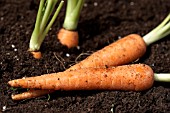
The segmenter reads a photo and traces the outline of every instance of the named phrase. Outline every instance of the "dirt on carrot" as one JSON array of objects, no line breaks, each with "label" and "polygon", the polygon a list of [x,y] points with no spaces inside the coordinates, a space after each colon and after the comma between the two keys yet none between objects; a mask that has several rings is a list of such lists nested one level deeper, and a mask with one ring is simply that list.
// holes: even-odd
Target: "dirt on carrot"
[{"label": "dirt on carrot", "polygon": [[8,82],[8,84],[14,87],[30,88],[37,89],[59,90],[117,90],[136,91],[140,91],[148,89],[153,85],[154,79],[154,74],[152,69],[148,66],[144,64],[133,64],[131,65],[126,65],[109,68],[90,68],[68,71],[61,72],[57,73],[47,74],[40,76],[24,78],[25,79],[19,79],[13,80]]},{"label": "dirt on carrot", "polygon": [[60,30],[57,35],[58,40],[59,38],[60,43],[68,47],[68,48],[77,47],[78,45],[79,40],[79,36],[77,31],[73,31],[67,30],[63,28],[61,29]]}]

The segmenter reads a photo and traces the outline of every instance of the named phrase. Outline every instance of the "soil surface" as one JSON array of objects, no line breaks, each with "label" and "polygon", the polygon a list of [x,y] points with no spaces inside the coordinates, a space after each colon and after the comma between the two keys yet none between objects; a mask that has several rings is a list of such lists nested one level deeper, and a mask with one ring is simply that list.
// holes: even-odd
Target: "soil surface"
[{"label": "soil surface", "polygon": [[[43,58],[39,60],[34,59],[27,50],[28,50],[29,41],[34,27],[36,15],[37,13],[39,2],[38,0],[0,0],[0,112],[11,113],[56,113],[67,112],[90,113],[94,112],[99,113],[107,113],[111,112],[118,113],[158,113],[162,112],[166,113],[170,112],[170,83],[161,83],[155,82],[153,87],[147,91],[139,92],[115,91],[56,91],[55,93],[37,98],[19,101],[13,101],[10,96],[13,94],[25,91],[24,89],[17,88],[12,88],[7,85],[7,82],[12,79],[39,75],[47,73],[59,72],[64,70],[75,63],[75,59],[81,54],[82,54],[77,60],[79,62],[94,52],[115,41],[122,37],[131,33],[136,33],[143,36],[155,27],[167,16],[170,11],[170,0],[86,0],[81,14],[78,29],[80,39],[79,48],[68,49],[60,44],[56,37],[56,34],[62,26],[65,12],[65,5],[45,39],[41,47],[41,50],[43,54]],[[168,36],[163,39],[149,46],[145,55],[138,62],[147,64],[151,66],[155,72],[170,72],[170,36]]]}]

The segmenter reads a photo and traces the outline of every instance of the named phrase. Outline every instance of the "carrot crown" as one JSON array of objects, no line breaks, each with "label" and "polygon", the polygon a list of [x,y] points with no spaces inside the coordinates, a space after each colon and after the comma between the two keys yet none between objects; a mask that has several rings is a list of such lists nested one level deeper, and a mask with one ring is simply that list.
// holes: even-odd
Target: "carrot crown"
[{"label": "carrot crown", "polygon": [[39,50],[42,43],[46,35],[50,29],[59,13],[63,5],[64,1],[62,0],[60,3],[53,16],[51,19],[52,20],[49,20],[52,13],[58,0],[40,0],[40,6],[39,4],[38,14],[37,14],[35,26],[30,40],[29,49],[31,51],[37,51]]},{"label": "carrot crown", "polygon": [[66,15],[64,21],[63,27],[68,30],[76,30],[77,28],[78,23],[81,10],[83,6],[84,2],[84,0],[67,0]]},{"label": "carrot crown", "polygon": [[170,14],[163,20],[164,21],[160,24],[154,29],[143,37],[144,41],[145,41],[146,45],[149,45],[165,37],[170,34]]}]

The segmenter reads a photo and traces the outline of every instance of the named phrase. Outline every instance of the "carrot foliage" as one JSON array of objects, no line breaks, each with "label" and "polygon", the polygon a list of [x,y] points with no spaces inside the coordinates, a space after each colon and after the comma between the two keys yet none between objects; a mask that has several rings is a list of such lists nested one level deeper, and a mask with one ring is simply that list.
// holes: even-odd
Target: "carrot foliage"
[{"label": "carrot foliage", "polygon": [[160,24],[154,29],[143,37],[144,40],[147,45],[149,45],[165,37],[170,34],[170,14],[163,20],[164,21]]},{"label": "carrot foliage", "polygon": [[84,0],[67,0],[66,17],[65,15],[65,17],[63,27],[68,30],[76,30],[77,28],[77,26],[81,10],[83,6],[84,2]]},{"label": "carrot foliage", "polygon": [[50,21],[50,16],[55,8],[56,4],[58,0],[40,0],[40,3],[37,16],[34,30],[33,31],[30,41],[29,47],[29,51],[37,51],[39,50],[42,43],[46,35],[50,29],[59,13],[63,5],[64,1],[62,0],[60,3],[53,16]]}]

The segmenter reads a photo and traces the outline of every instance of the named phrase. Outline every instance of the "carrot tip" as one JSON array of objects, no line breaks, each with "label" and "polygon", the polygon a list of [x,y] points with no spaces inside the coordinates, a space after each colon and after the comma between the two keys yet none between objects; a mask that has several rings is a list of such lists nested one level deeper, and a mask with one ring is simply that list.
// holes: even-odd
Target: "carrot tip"
[{"label": "carrot tip", "polygon": [[8,83],[11,87],[13,83],[14,82],[10,81]]},{"label": "carrot tip", "polygon": [[15,81],[17,80],[12,80],[8,82],[9,85],[13,87],[17,86],[16,85],[14,81]]},{"label": "carrot tip", "polygon": [[12,94],[11,96],[12,100],[18,100],[18,96]]},{"label": "carrot tip", "polygon": [[79,36],[78,37],[78,32],[77,31],[73,31],[67,30],[63,28],[61,29],[60,29],[59,33],[57,35],[59,40],[61,44],[67,46],[69,48],[75,47],[78,46]]},{"label": "carrot tip", "polygon": [[23,94],[14,94],[16,95],[12,94],[11,96],[12,100],[18,100],[29,99],[29,97],[25,97],[25,94],[23,97]]},{"label": "carrot tip", "polygon": [[42,56],[41,52],[39,51],[36,52],[32,51],[31,53],[35,59],[40,59]]},{"label": "carrot tip", "polygon": [[24,92],[20,94],[16,94],[14,95],[12,94],[11,96],[12,100],[18,100],[29,99],[41,96],[54,92],[56,90],[39,90],[31,89],[28,91]]}]

